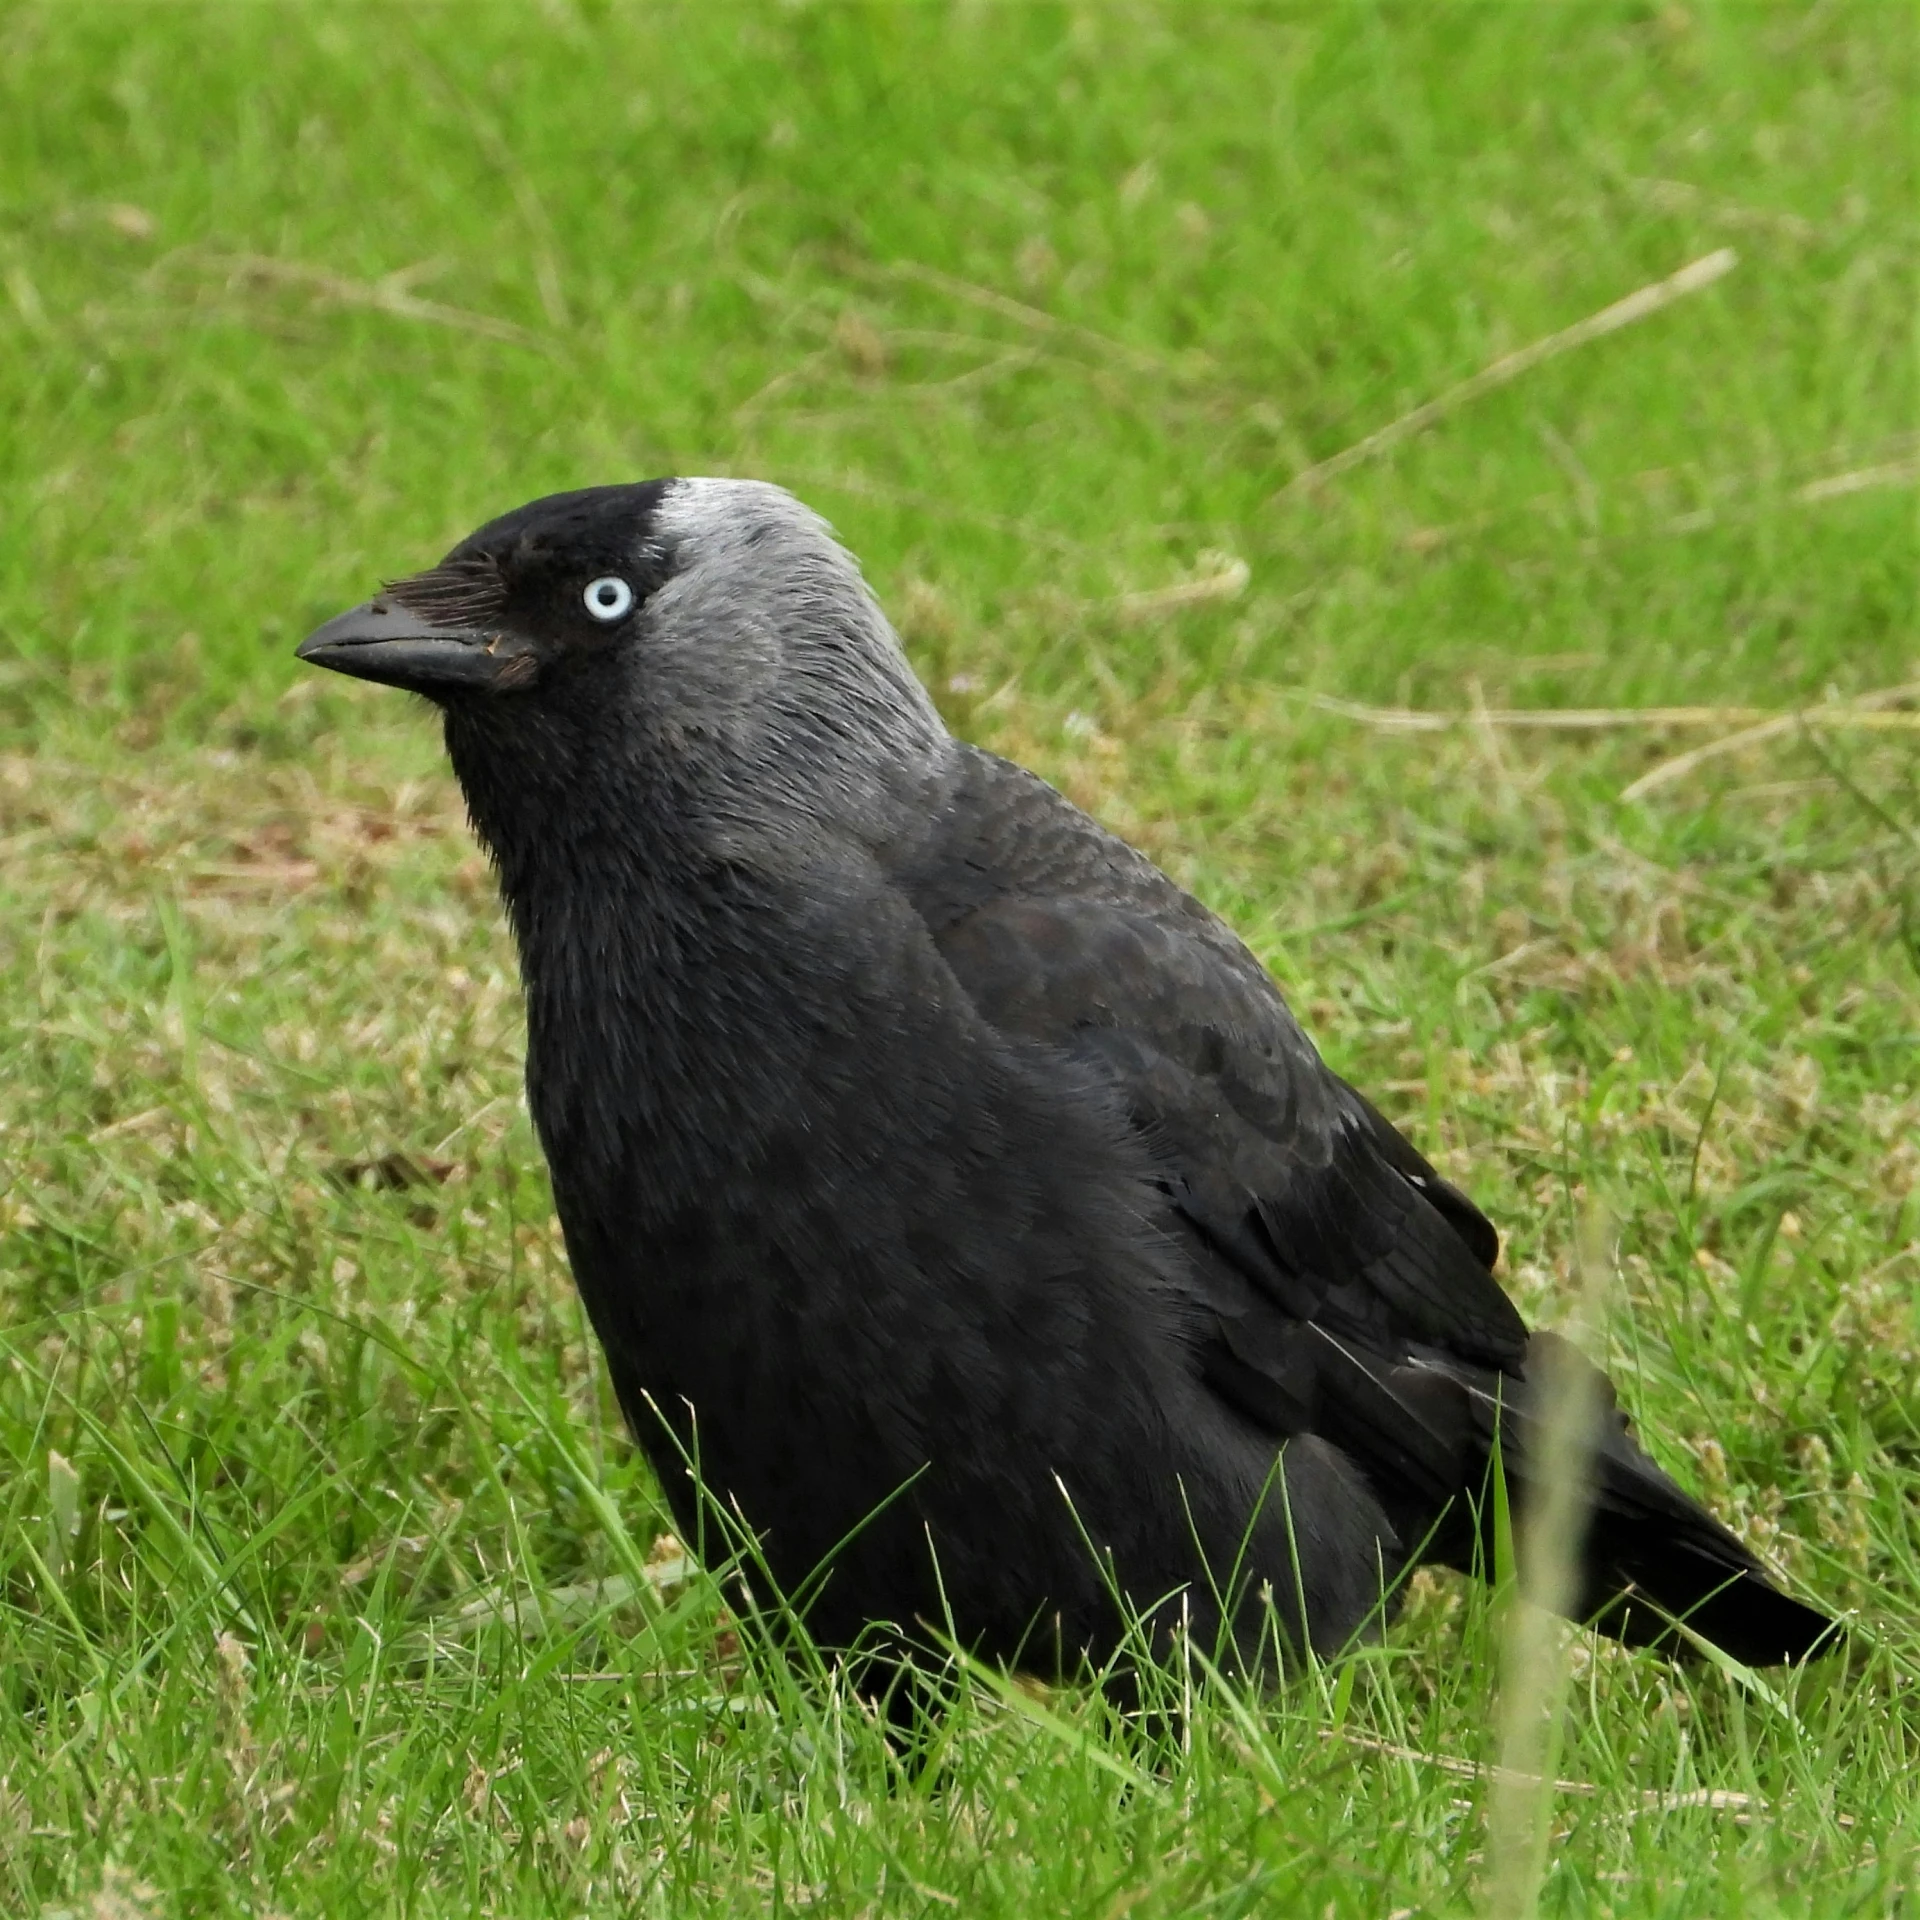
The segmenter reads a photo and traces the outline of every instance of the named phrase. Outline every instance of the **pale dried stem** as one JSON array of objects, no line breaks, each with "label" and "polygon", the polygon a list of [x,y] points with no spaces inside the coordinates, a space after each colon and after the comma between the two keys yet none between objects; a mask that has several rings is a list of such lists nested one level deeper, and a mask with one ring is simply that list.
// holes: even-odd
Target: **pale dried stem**
[{"label": "pale dried stem", "polygon": [[1800,487],[1792,497],[1798,504],[1815,504],[1830,499],[1879,488],[1913,485],[1920,477],[1920,459],[1899,459],[1854,469],[1819,478]]},{"label": "pale dried stem", "polygon": [[186,248],[169,258],[224,273],[231,282],[253,282],[299,287],[325,301],[379,312],[397,318],[437,325],[504,342],[548,351],[554,344],[535,332],[503,319],[419,297],[407,291],[407,281],[421,270],[417,265],[372,281],[356,279],[309,263],[256,254],[229,254]]},{"label": "pale dried stem", "polygon": [[[992,358],[941,379],[886,385],[861,406],[790,413],[781,417],[790,422],[845,417],[907,399],[949,395],[1040,364],[1066,366],[1085,372],[1081,365],[1028,347],[997,352]],[[744,422],[759,414],[773,399],[844,358],[842,348],[831,346],[810,352],[793,366],[775,375],[735,408],[735,418]],[[953,351],[991,349],[1000,344],[986,338],[889,330],[874,336],[883,346],[937,343]]]},{"label": "pale dried stem", "polygon": [[[1519,1590],[1509,1614],[1502,1656],[1500,1692],[1501,1760],[1491,1778],[1484,1908],[1491,1920],[1532,1920],[1544,1871],[1555,1782],[1552,1760],[1557,1749],[1566,1682],[1563,1620],[1575,1609],[1579,1588],[1579,1556],[1591,1504],[1591,1451],[1598,1414],[1598,1375],[1572,1355],[1549,1346],[1529,1365],[1546,1373],[1532,1382],[1532,1406],[1542,1410],[1529,1456],[1529,1501],[1516,1529]],[[1606,1229],[1598,1217],[1586,1221],[1580,1243],[1581,1291],[1574,1334],[1582,1345],[1594,1341],[1604,1325],[1611,1270]]]},{"label": "pale dried stem", "polygon": [[[1514,1786],[1533,1791],[1549,1786],[1553,1792],[1578,1797],[1600,1797],[1605,1790],[1598,1783],[1515,1772],[1503,1767],[1425,1751],[1345,1727],[1320,1729],[1322,1739],[1335,1740],[1381,1755],[1431,1767],[1456,1778]],[[1722,1789],[1692,1789],[1673,1792],[1647,1788],[1634,1791],[1635,1811],[1657,1812],[1698,1809],[1744,1813],[1766,1809],[1766,1802],[1744,1792]]]},{"label": "pale dried stem", "polygon": [[1713,197],[1690,183],[1676,180],[1627,176],[1624,183],[1639,197],[1663,212],[1700,215],[1729,227],[1773,234],[1805,244],[1819,240],[1821,230],[1812,222],[1796,214]]},{"label": "pale dried stem", "polygon": [[806,379],[809,375],[830,364],[839,357],[839,349],[832,347],[824,347],[810,352],[792,366],[770,377],[764,384],[734,408],[735,419],[744,421],[782,393]]},{"label": "pale dried stem", "polygon": [[1739,263],[1735,251],[1724,247],[1635,292],[1584,319],[1496,359],[1485,368],[1334,455],[1303,470],[1274,496],[1275,501],[1296,497],[1404,442],[1466,403],[1509,382],[1555,357],[1640,321],[1721,279]]},{"label": "pale dried stem", "polygon": [[1141,624],[1195,605],[1235,599],[1244,591],[1251,577],[1247,562],[1234,556],[1219,556],[1214,570],[1190,581],[1178,582],[1164,587],[1121,594],[1111,603],[1112,611],[1125,624]]},{"label": "pale dried stem", "polygon": [[1920,712],[1891,712],[1883,710],[1920,696],[1920,682],[1912,682],[1859,696],[1850,702],[1778,715],[1671,758],[1642,775],[1621,792],[1622,801],[1635,801],[1684,777],[1715,758],[1763,744],[1797,730],[1836,727],[1887,731],[1920,730]]},{"label": "pale dried stem", "polygon": [[[923,406],[949,400],[1041,363],[1045,356],[1031,350],[1014,349],[992,361],[939,380],[889,385],[856,402],[845,406],[787,410],[778,416],[783,425],[813,425],[858,419],[882,409],[899,409],[902,405]],[[740,417],[754,418],[743,411]]]},{"label": "pale dried stem", "polygon": [[1182,367],[1165,356],[1132,346],[1074,322],[1069,322],[987,287],[981,286],[915,261],[895,261],[872,267],[862,263],[855,269],[870,277],[913,281],[954,299],[982,308],[1036,332],[1073,339],[1134,370],[1162,374],[1183,372]]},{"label": "pale dried stem", "polygon": [[[1802,723],[1874,733],[1910,733],[1920,729],[1920,712],[1886,712],[1906,699],[1920,698],[1920,682],[1863,693],[1848,701],[1784,712],[1777,707],[1473,707],[1461,712],[1441,712],[1423,707],[1367,707],[1363,701],[1343,701],[1331,693],[1311,694],[1312,707],[1387,733],[1451,733],[1460,728],[1508,728],[1517,732],[1563,733],[1654,732],[1692,728],[1763,728],[1781,733]],[[1744,742],[1746,734],[1711,743],[1713,753]]]}]

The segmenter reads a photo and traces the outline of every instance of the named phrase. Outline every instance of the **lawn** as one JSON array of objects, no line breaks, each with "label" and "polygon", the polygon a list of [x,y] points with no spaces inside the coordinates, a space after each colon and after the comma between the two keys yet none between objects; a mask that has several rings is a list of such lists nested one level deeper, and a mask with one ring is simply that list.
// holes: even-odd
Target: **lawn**
[{"label": "lawn", "polygon": [[1920,665],[1914,15],[1900,5],[732,6],[4,3],[0,17],[0,1910],[25,1916],[819,1914],[1400,1916],[1525,1911],[1535,1894],[1489,1814],[1511,1598],[1425,1574],[1385,1639],[1260,1697],[1177,1672],[1183,1712],[1130,1726],[1092,1693],[963,1686],[932,1755],[897,1752],[837,1675],[777,1664],[669,1538],[575,1304],[524,1104],[515,963],[425,708],[295,666],[306,629],[540,491],[680,471],[768,476],[820,506],[858,554],[957,731],[1039,768],[1224,913],[1272,966],[1314,1036],[1503,1226],[1507,1283],[1540,1321],[1573,1317],[1589,1222],[1612,1222],[1605,1356],[1651,1448],[1809,1596],[1855,1620],[1850,1651],[1795,1676],[1669,1665],[1564,1632],[1568,1693],[1542,1789],[1545,1915],[1920,1913]]}]

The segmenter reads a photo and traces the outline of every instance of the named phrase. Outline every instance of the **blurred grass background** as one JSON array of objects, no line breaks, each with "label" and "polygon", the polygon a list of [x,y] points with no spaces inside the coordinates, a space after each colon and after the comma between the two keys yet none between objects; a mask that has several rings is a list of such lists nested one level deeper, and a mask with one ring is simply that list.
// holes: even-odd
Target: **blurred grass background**
[{"label": "blurred grass background", "polygon": [[[23,656],[135,706],[157,682],[183,725],[288,678],[287,644],[336,601],[521,497],[590,479],[727,466],[785,479],[829,510],[885,590],[924,576],[972,629],[1000,630],[1044,586],[1089,596],[1158,583],[1215,540],[1255,568],[1252,602],[1165,645],[1111,650],[1129,692],[1160,672],[1392,692],[1589,648],[1603,657],[1560,694],[1676,698],[1867,683],[1906,664],[1911,494],[1890,488],[1789,512],[1796,486],[1912,453],[1911,37],[1897,9],[1486,7],[1159,10],[1006,6],[584,9],[136,8],[8,8],[3,113],[9,507],[0,618]],[[1269,504],[1288,477],[1495,358],[1731,242],[1746,264],[1707,299],[1552,366],[1305,508]],[[1046,684],[1082,681],[1083,636],[1009,635],[1008,657]],[[1050,325],[1007,316],[985,294],[1038,308]]]},{"label": "blurred grass background", "polygon": [[[0,1901],[25,1914],[601,1912],[1443,1913],[1479,1897],[1492,1628],[1481,1599],[1430,1580],[1384,1646],[1270,1703],[1208,1698],[1176,1751],[1105,1724],[1095,1702],[965,1705],[940,1780],[905,1780],[857,1705],[746,1666],[716,1590],[679,1567],[609,1406],[571,1293],[523,1109],[513,964],[426,715],[291,663],[309,626],[539,491],[677,471],[753,473],[789,484],[839,525],[957,729],[1046,772],[1224,910],[1269,960],[1322,1045],[1495,1213],[1528,1311],[1564,1314],[1581,1208],[1603,1201],[1624,1233],[1611,1361],[1657,1452],[1810,1592],[1865,1621],[1851,1660],[1773,1694],[1580,1645],[1544,1911],[1572,1914],[1912,1911],[1920,1379],[1920,784],[1916,578],[1914,15],[1894,5],[624,6],[0,6],[0,1797]],[[1734,269],[1644,321],[1564,352],[1318,487],[1297,477],[1492,363],[1726,247]],[[1511,714],[1680,707],[1709,714],[1555,732]],[[1677,769],[1674,757],[1804,706],[1816,716]],[[1383,706],[1460,719],[1409,732]]]}]

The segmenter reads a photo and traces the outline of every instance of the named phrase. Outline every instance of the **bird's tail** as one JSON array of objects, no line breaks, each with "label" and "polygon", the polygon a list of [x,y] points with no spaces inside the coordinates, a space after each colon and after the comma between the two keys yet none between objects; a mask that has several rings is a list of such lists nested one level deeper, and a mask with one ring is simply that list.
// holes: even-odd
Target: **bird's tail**
[{"label": "bird's tail", "polygon": [[[1575,1586],[1569,1613],[1625,1643],[1682,1652],[1693,1634],[1749,1666],[1798,1662],[1841,1635],[1830,1618],[1781,1591],[1752,1552],[1662,1470],[1634,1441],[1608,1378],[1570,1343],[1550,1332],[1535,1332],[1519,1372],[1499,1374],[1430,1352],[1392,1377],[1399,1401],[1419,1412],[1430,1431],[1449,1434],[1461,1472],[1482,1482],[1480,1498],[1456,1503],[1430,1546],[1431,1557],[1471,1572],[1495,1565],[1494,1503],[1483,1485],[1496,1457],[1522,1516],[1542,1495],[1543,1434],[1553,1396],[1568,1394],[1594,1411],[1583,1447],[1584,1523],[1574,1551]],[[1457,1397],[1434,1393],[1437,1375]]]},{"label": "bird's tail", "polygon": [[[1798,1662],[1839,1633],[1831,1619],[1778,1589],[1751,1551],[1654,1463],[1631,1436],[1609,1381],[1568,1343],[1547,1332],[1533,1335],[1528,1354],[1529,1385],[1537,1390],[1544,1376],[1565,1383],[1569,1366],[1583,1371],[1601,1410],[1590,1457],[1590,1513],[1580,1552],[1578,1614],[1599,1630],[1632,1645],[1685,1645],[1675,1622],[1748,1666]],[[1529,1496],[1527,1439],[1539,1422],[1524,1415],[1509,1428],[1508,1455],[1521,1504]]]},{"label": "bird's tail", "polygon": [[1798,1663],[1839,1635],[1833,1620],[1778,1589],[1733,1537],[1716,1528],[1720,1537],[1709,1547],[1672,1535],[1648,1537],[1642,1528],[1597,1519],[1588,1542],[1589,1586],[1586,1616],[1596,1629],[1628,1644],[1673,1646],[1680,1639],[1674,1621],[1747,1666]]}]

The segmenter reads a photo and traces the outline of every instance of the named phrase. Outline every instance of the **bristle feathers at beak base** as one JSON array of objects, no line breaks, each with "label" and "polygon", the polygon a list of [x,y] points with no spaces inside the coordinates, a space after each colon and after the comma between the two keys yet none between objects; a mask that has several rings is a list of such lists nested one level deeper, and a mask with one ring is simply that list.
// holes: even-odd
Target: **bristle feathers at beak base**
[{"label": "bristle feathers at beak base", "polygon": [[484,626],[498,619],[506,607],[506,585],[498,560],[487,552],[455,556],[421,572],[385,583],[382,596],[439,627]]}]

